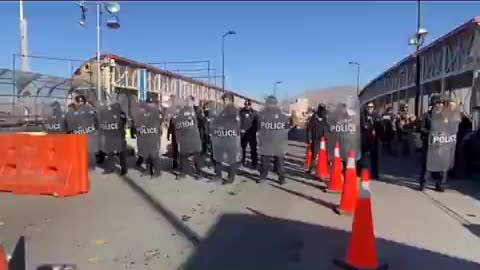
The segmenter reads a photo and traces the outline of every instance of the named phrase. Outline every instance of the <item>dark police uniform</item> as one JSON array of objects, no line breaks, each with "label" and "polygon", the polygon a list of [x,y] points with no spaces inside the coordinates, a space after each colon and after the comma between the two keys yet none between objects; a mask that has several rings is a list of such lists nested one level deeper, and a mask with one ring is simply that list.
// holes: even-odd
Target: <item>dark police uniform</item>
[{"label": "dark police uniform", "polygon": [[287,115],[284,114],[278,106],[278,102],[276,98],[271,96],[266,99],[266,108],[258,114],[258,129],[259,149],[261,156],[261,162],[260,177],[257,182],[263,182],[271,169],[271,164],[274,160],[276,171],[279,177],[279,183],[284,185],[286,176],[284,169],[284,161],[288,143],[289,120]]},{"label": "dark police uniform", "polygon": [[85,104],[80,106],[75,110],[69,110],[65,115],[67,126],[68,133],[73,134],[84,134],[88,136],[88,152],[89,168],[93,170],[96,166],[96,159],[95,155],[98,151],[98,123],[95,110],[92,106]]},{"label": "dark police uniform", "polygon": [[[373,178],[379,178],[378,159],[379,134],[382,134],[381,120],[378,114],[375,112],[370,113],[365,110],[361,117],[361,138],[362,144],[361,148],[362,154],[362,160],[360,168],[368,168],[370,167]],[[366,165],[369,160],[370,166]]]},{"label": "dark police uniform", "polygon": [[125,129],[127,118],[119,103],[114,103],[110,105],[99,106],[97,109],[97,114],[99,126],[100,149],[106,156],[104,163],[104,173],[110,173],[114,172],[115,164],[115,156],[118,156],[120,162],[121,174],[125,175],[128,171],[126,159],[126,152],[127,148],[125,134]]},{"label": "dark police uniform", "polygon": [[160,146],[162,131],[161,126],[164,120],[162,112],[153,104],[144,102],[140,102],[137,108],[134,109],[133,118],[133,124],[135,127],[137,142],[138,153],[139,157],[137,161],[137,165],[141,165],[145,160],[147,164],[147,173],[153,177],[157,177],[161,175],[160,152]]},{"label": "dark police uniform", "polygon": [[228,168],[228,176],[227,181],[223,181],[224,184],[233,183],[235,178],[235,170],[240,157],[240,120],[238,116],[238,110],[233,104],[229,104],[224,109],[212,122],[210,133],[211,131],[213,156],[215,161],[215,170],[216,180],[222,179],[223,163],[227,164]]},{"label": "dark police uniform", "polygon": [[[242,159],[242,162],[245,166],[246,162],[246,150],[247,144],[250,148],[250,151],[252,163],[252,167],[256,167],[258,163],[257,144],[258,120],[257,116],[257,112],[251,108],[250,109],[242,108],[239,113],[240,117],[241,129],[242,134],[241,137]],[[245,103],[250,102],[249,100]]]},{"label": "dark police uniform", "polygon": [[179,175],[177,175],[177,179],[181,179],[185,177],[189,169],[189,156],[194,156],[195,172],[194,177],[196,178],[200,177],[203,164],[201,153],[201,142],[196,115],[192,106],[187,105],[182,108],[178,114],[173,117],[172,122],[175,128],[175,134],[177,142],[180,162],[179,167]]},{"label": "dark police uniform", "polygon": [[312,161],[308,173],[312,171],[315,164],[314,160],[315,161],[319,152],[320,148],[321,139],[324,138],[326,139],[327,135],[329,132],[329,125],[327,121],[327,112],[326,107],[322,104],[320,104],[316,112],[312,116],[309,121],[307,125],[307,143],[310,145],[312,154]]}]

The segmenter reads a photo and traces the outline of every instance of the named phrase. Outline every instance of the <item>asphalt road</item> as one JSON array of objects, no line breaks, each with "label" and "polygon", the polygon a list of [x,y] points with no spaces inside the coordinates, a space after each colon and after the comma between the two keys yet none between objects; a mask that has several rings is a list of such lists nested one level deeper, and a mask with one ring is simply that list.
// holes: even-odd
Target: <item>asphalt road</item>
[{"label": "asphalt road", "polygon": [[[330,209],[339,202],[339,195],[323,193],[320,188],[323,184],[304,174],[302,166],[305,149],[300,143],[291,142],[287,159],[289,178],[287,184],[280,186],[275,182],[276,176],[272,174],[268,183],[258,184],[254,180],[259,173],[248,169],[242,169],[234,184],[226,186],[203,179],[197,180],[190,178],[177,182],[171,173],[166,171],[160,179],[143,178],[133,168],[126,177],[115,175],[102,175],[99,170],[91,173],[91,191],[85,195],[69,198],[57,198],[46,196],[24,196],[5,193],[0,194],[0,240],[10,251],[21,234],[29,238],[29,263],[34,266],[44,263],[74,263],[80,269],[97,270],[140,269],[184,270],[323,269],[335,269],[331,259],[345,257],[352,221],[351,217],[337,215]],[[391,269],[449,269],[480,270],[480,188],[471,182],[452,181],[452,189],[440,194],[430,190],[423,193],[416,191],[415,175],[417,163],[414,158],[381,157],[382,180],[372,182],[374,219],[378,253],[381,262],[389,263]],[[171,163],[164,159],[164,164],[167,168]]]}]

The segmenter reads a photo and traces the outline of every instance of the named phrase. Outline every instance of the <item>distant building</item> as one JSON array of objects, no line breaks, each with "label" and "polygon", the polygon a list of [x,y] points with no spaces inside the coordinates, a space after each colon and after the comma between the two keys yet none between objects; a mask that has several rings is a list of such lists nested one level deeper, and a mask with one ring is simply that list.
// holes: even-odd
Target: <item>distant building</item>
[{"label": "distant building", "polygon": [[302,114],[306,114],[308,110],[309,104],[309,103],[308,99],[304,98],[296,98],[295,101],[291,102],[290,102],[289,106],[288,111],[291,115],[292,111],[295,111],[297,115],[301,116]]}]

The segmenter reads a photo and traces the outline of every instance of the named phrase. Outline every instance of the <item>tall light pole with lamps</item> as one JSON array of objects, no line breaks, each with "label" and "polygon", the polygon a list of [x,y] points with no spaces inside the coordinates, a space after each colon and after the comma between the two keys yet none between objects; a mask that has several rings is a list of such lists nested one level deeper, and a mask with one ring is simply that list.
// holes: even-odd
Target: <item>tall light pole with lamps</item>
[{"label": "tall light pole with lamps", "polygon": [[222,89],[224,92],[225,88],[225,38],[229,35],[234,35],[238,34],[234,31],[232,30],[230,30],[223,34],[222,39]]},{"label": "tall light pole with lamps", "polygon": [[276,81],[273,86],[273,93],[274,97],[276,97],[277,87],[278,85],[284,83],[281,81]]},{"label": "tall light pole with lamps", "polygon": [[[96,50],[97,72],[97,97],[99,102],[102,103],[103,102],[103,98],[101,82],[101,61],[100,57],[101,53],[101,29],[104,10],[110,15],[106,20],[106,26],[111,29],[116,29],[120,28],[120,23],[117,14],[120,10],[120,3],[113,1],[107,2],[96,3],[96,29],[97,33],[96,42]],[[81,19],[79,23],[81,26],[86,27],[86,23],[87,13],[88,9],[84,1],[78,3],[81,9]]]},{"label": "tall light pole with lamps", "polygon": [[357,67],[357,77],[356,88],[357,96],[359,95],[360,89],[360,63],[358,62],[350,61],[349,64],[352,65],[356,65]]},{"label": "tall light pole with lamps", "polygon": [[416,72],[415,85],[416,89],[415,100],[415,115],[419,116],[422,110],[421,106],[420,99],[423,95],[421,88],[421,62],[419,54],[422,47],[424,43],[426,35],[429,34],[427,30],[421,27],[421,1],[417,0],[417,30],[415,34],[409,38],[408,46],[415,46]]}]

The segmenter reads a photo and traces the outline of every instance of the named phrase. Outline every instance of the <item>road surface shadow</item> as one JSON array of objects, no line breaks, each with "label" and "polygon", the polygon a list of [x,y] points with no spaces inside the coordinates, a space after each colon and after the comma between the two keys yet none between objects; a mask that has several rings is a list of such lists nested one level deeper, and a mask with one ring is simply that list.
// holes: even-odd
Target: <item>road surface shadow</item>
[{"label": "road surface shadow", "polygon": [[270,184],[270,186],[283,191],[292,195],[294,195],[312,202],[318,204],[327,208],[332,209],[338,205],[325,201],[318,198],[315,198],[290,189],[288,189],[284,187]]},{"label": "road surface shadow", "polygon": [[[327,227],[320,225],[285,219],[270,217],[254,209],[249,209],[253,214],[224,214],[210,230],[204,239],[180,269],[185,270],[252,270],[256,269],[269,270],[285,270],[289,269],[316,270],[327,270],[338,269],[332,264],[332,259],[343,259],[349,242],[350,233],[345,231]],[[377,239],[377,246],[380,262],[389,264],[391,270],[427,269],[444,270],[458,269],[467,270],[480,270],[480,264],[423,249],[384,239]]]},{"label": "road surface shadow", "polygon": [[137,183],[127,176],[121,176],[121,178],[127,185],[130,188],[146,202],[148,206],[157,212],[162,216],[179,232],[193,245],[199,244],[200,237],[191,229],[187,226],[178,218],[166,207],[160,202],[150,195],[140,186]]},{"label": "road surface shadow", "polygon": [[467,224],[469,225],[464,225],[464,227],[468,229],[468,230],[479,238],[480,238],[480,224]]},{"label": "road surface shadow", "polygon": [[[419,184],[420,158],[416,155],[413,154],[408,157],[383,155],[380,159],[380,173],[382,176],[379,181],[400,186],[409,188],[414,190],[418,190]],[[448,183],[448,189],[455,190],[478,200],[480,200],[480,182],[473,179],[469,180],[461,180],[453,178],[449,178]],[[434,172],[433,177],[434,178],[429,180],[427,188],[434,189],[436,179],[439,179],[440,175]]]}]

